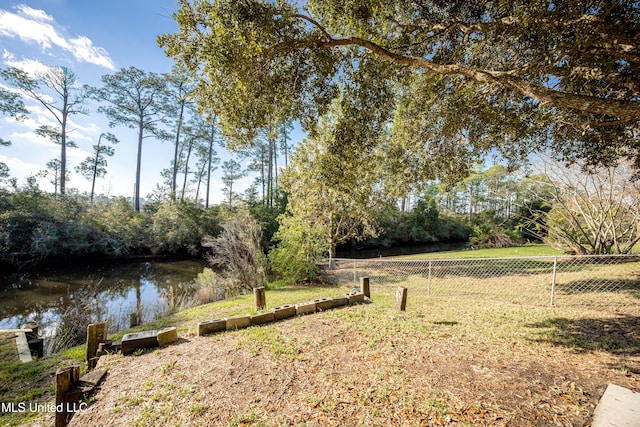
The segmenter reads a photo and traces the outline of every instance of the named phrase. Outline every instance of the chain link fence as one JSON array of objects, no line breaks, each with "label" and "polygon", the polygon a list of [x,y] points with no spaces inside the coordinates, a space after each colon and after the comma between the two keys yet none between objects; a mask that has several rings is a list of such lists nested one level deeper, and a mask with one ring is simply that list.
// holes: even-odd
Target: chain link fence
[{"label": "chain link fence", "polygon": [[359,277],[370,277],[371,292],[394,293],[398,286],[406,287],[411,298],[438,298],[463,299],[469,301],[496,300],[518,304],[541,305],[564,307],[580,307],[632,314],[640,314],[640,255],[594,255],[590,256],[558,256],[416,260],[370,259],[332,259],[321,262],[321,279],[329,283],[358,286]]}]

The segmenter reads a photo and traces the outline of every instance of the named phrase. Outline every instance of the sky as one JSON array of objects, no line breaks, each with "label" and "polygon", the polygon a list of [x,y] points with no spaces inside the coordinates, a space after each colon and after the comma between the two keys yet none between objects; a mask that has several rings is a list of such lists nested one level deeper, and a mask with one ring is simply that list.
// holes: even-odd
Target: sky
[{"label": "sky", "polygon": [[[171,15],[178,9],[175,0],[44,0],[22,1],[0,0],[0,67],[14,66],[32,72],[47,66],[65,66],[74,71],[80,84],[101,87],[101,76],[132,66],[149,72],[166,73],[171,71],[173,63],[158,46],[156,39],[159,34],[174,33],[179,29]],[[96,182],[96,192],[112,196],[132,196],[135,177],[137,133],[122,126],[109,128],[107,118],[97,112],[97,103],[88,103],[89,115],[73,115],[69,137],[78,144],[78,148],[67,148],[69,179],[67,187],[89,192],[91,183],[73,169],[89,155],[102,132],[113,132],[120,141],[115,147],[115,156],[108,158],[108,175]],[[34,134],[33,130],[43,124],[54,124],[52,116],[32,101],[26,101],[31,117],[22,123],[6,116],[0,116],[0,138],[11,141],[13,145],[0,148],[0,160],[10,168],[10,174],[23,184],[26,177],[45,169],[47,162],[60,156],[60,146]],[[143,197],[152,192],[161,180],[160,170],[169,167],[173,154],[172,144],[148,138],[143,142],[141,193]],[[214,173],[210,198],[214,204],[223,201],[222,184],[219,170]],[[241,192],[253,182],[253,176],[247,176],[233,186]],[[39,185],[45,190],[53,192],[53,185],[48,178],[39,178]],[[224,148],[217,148],[219,156],[224,161],[231,157]],[[296,130],[291,138],[294,143],[302,139],[302,134]],[[0,81],[1,86],[8,89],[4,82]]]}]

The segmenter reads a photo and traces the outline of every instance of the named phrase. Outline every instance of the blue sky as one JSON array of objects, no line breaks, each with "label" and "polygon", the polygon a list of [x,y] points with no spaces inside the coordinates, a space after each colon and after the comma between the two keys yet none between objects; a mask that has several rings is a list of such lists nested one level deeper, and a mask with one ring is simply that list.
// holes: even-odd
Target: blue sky
[{"label": "blue sky", "polygon": [[[156,44],[156,37],[160,34],[176,32],[179,28],[171,16],[178,8],[174,0],[115,0],[103,1],[81,0],[49,0],[19,1],[3,0],[0,4],[0,67],[15,66],[31,72],[42,66],[67,66],[75,72],[81,84],[100,86],[100,77],[131,66],[158,73],[170,72],[173,63]],[[109,128],[107,119],[96,112],[97,105],[88,103],[89,115],[72,117],[74,131],[68,135],[80,147],[68,149],[68,168],[71,172],[67,187],[86,191],[90,190],[90,183],[72,169],[87,157],[101,132],[110,131],[120,139],[114,157],[109,158],[108,175],[96,183],[96,192],[111,195],[131,196],[133,191],[137,141],[135,132],[123,127]],[[18,122],[8,117],[0,116],[0,137],[13,142],[11,147],[0,147],[0,160],[9,166],[11,175],[23,182],[26,176],[36,174],[53,158],[59,158],[59,146],[32,134],[37,125],[51,123],[51,117],[30,101],[27,105],[32,113],[30,121]],[[145,196],[156,188],[156,183],[160,182],[160,171],[168,166],[173,154],[171,143],[145,139],[143,150],[141,195]],[[212,188],[211,197],[214,202],[222,201],[220,174],[217,170]],[[242,191],[253,181],[253,177],[247,177],[234,186]],[[42,189],[53,191],[53,186],[45,179],[40,179]],[[231,156],[219,147],[219,157],[225,160]],[[301,134],[297,131],[293,136],[293,143],[301,140]]]}]

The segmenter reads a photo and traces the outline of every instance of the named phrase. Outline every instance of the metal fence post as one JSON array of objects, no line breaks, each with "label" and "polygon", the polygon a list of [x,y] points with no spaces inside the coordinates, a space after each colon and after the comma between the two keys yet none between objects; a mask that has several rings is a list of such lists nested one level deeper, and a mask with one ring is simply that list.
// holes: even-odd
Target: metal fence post
[{"label": "metal fence post", "polygon": [[431,292],[431,278],[432,266],[432,262],[433,261],[429,260],[428,267],[428,281],[427,283],[428,287],[427,292],[428,290],[428,296],[430,296]]},{"label": "metal fence post", "polygon": [[555,286],[556,282],[557,262],[557,256],[555,256],[554,259],[553,269],[552,280],[551,292],[550,303],[551,306],[554,306]]},{"label": "metal fence post", "polygon": [[354,258],[353,265],[353,279],[354,283],[357,283],[356,265],[356,260]]}]

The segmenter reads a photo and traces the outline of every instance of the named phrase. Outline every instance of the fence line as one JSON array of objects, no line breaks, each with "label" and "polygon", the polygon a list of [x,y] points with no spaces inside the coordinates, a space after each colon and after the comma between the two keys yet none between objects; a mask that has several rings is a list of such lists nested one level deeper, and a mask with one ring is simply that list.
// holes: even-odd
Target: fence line
[{"label": "fence line", "polygon": [[496,299],[523,304],[562,306],[579,306],[623,312],[640,314],[640,254],[628,255],[539,256],[521,257],[406,260],[388,259],[330,259],[321,263],[321,277],[324,281],[340,284],[357,283],[358,277],[367,276],[371,278],[372,291],[390,292],[385,288],[402,285],[410,289],[411,294],[431,298],[437,297],[475,299]]}]

